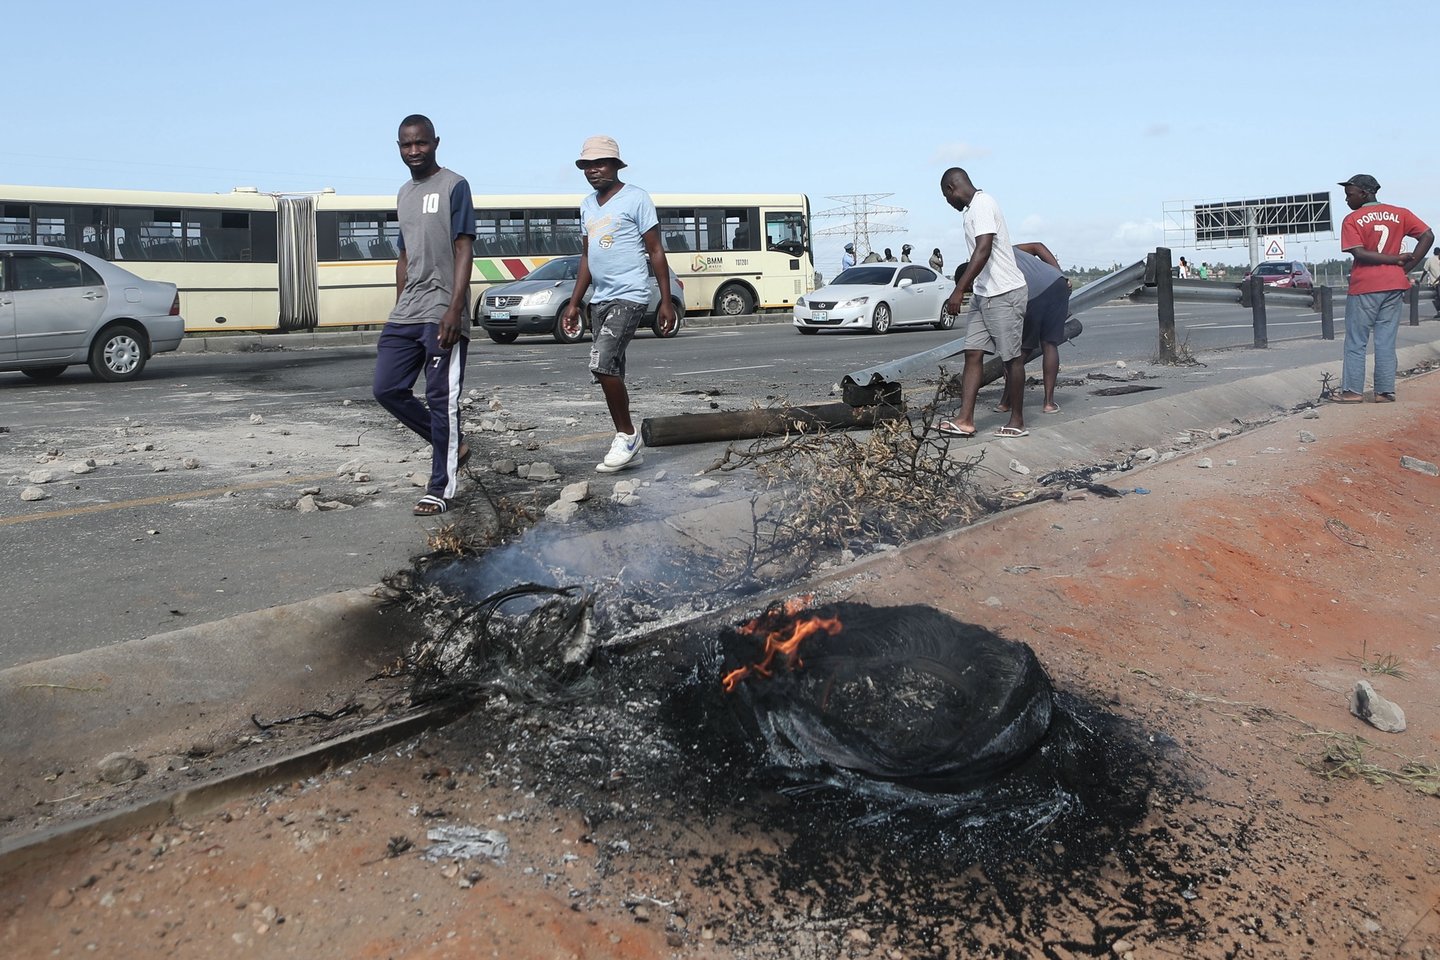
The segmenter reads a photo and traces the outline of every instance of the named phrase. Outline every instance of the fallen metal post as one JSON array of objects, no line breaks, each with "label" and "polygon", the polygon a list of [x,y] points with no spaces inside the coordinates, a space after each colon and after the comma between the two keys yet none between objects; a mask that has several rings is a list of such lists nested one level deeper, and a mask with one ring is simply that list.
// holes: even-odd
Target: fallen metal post
[{"label": "fallen metal post", "polygon": [[[842,391],[847,402],[853,398],[860,404],[868,391],[881,390],[919,372],[929,372],[945,360],[964,352],[964,336],[929,350],[853,372],[841,378]],[[1070,318],[1065,327],[1066,339],[1072,339],[1084,329],[1075,316],[1111,300],[1131,293],[1144,282],[1146,261],[1140,261],[1089,283],[1072,292],[1069,303]],[[1002,373],[982,382],[988,383],[1003,375],[1003,364],[999,364]]]},{"label": "fallen metal post", "polygon": [[904,418],[903,406],[887,404],[859,407],[833,402],[821,404],[738,411],[678,415],[647,418],[642,421],[641,432],[646,447],[750,439],[819,429],[868,429],[880,422]]}]

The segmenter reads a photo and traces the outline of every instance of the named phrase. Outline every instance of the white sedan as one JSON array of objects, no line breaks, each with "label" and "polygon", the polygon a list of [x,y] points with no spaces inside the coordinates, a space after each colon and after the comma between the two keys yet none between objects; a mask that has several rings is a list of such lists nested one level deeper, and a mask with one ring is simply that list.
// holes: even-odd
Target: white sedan
[{"label": "white sedan", "polygon": [[956,318],[944,312],[944,305],[954,288],[954,282],[923,265],[900,263],[872,263],[852,267],[840,273],[832,282],[797,300],[794,309],[794,325],[801,334],[812,334],[821,329],[867,330],[882,335],[895,327],[927,325],[943,330],[952,328]]}]

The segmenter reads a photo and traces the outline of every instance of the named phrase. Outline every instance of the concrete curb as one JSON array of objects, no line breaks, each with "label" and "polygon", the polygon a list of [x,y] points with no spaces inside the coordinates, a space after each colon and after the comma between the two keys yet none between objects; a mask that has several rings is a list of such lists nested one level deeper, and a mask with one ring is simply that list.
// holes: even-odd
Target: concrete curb
[{"label": "concrete curb", "polygon": [[317,775],[334,767],[382,749],[460,716],[464,709],[435,707],[342,736],[279,758],[160,797],[78,821],[59,824],[0,843],[0,875],[103,839],[115,839],[160,825],[170,818],[200,815],[238,797],[247,796],[274,784]]}]

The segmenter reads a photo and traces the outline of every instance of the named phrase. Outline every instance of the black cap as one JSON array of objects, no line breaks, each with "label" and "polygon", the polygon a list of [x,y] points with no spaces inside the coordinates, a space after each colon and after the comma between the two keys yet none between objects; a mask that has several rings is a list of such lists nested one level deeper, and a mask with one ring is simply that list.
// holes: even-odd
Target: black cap
[{"label": "black cap", "polygon": [[1345,181],[1338,182],[1340,186],[1354,186],[1365,192],[1374,193],[1380,189],[1380,185],[1376,178],[1368,174],[1355,174]]}]

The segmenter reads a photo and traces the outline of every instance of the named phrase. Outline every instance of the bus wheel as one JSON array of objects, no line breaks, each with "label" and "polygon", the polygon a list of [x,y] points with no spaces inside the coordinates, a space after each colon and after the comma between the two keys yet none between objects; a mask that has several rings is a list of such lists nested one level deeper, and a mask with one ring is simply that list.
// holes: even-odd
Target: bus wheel
[{"label": "bus wheel", "polygon": [[518,333],[513,331],[504,331],[488,330],[487,333],[490,339],[497,343],[506,344],[513,343],[518,337]]},{"label": "bus wheel", "polygon": [[892,321],[891,311],[888,305],[882,302],[876,306],[872,319],[872,332],[876,334],[885,334],[891,329]]},{"label": "bus wheel", "polygon": [[723,316],[739,316],[751,314],[754,310],[754,300],[748,289],[738,284],[731,283],[723,287],[717,292],[714,302],[714,313]]},{"label": "bus wheel", "polygon": [[662,332],[659,321],[658,315],[651,325],[653,332],[657,338],[672,338],[678,335],[682,324],[681,318],[683,307],[679,301],[672,297],[672,306],[675,312],[676,318],[675,326],[667,333]]},{"label": "bus wheel", "polygon": [[53,380],[59,377],[66,368],[66,365],[53,365],[50,366],[22,368],[21,372],[30,379],[43,382]]},{"label": "bus wheel", "polygon": [[561,318],[569,304],[569,300],[561,305],[556,314],[552,335],[557,342],[565,344],[571,344],[579,342],[585,338],[585,329],[584,318],[582,317],[580,327],[572,337],[564,329]]},{"label": "bus wheel", "polygon": [[147,360],[144,334],[130,323],[120,323],[106,329],[92,343],[89,355],[89,366],[97,378],[111,382],[119,382],[132,380],[139,376]]}]

